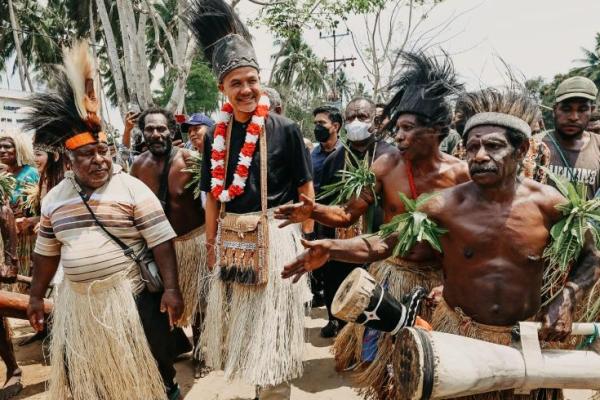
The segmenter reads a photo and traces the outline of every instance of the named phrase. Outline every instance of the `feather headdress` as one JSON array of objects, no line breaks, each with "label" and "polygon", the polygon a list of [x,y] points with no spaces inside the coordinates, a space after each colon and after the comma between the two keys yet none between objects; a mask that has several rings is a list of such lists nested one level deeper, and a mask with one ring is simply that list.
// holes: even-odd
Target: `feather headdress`
[{"label": "feather headdress", "polygon": [[98,114],[99,104],[95,91],[96,83],[96,76],[87,42],[81,41],[69,49],[63,49],[63,65],[57,66],[55,76],[56,85],[53,90],[43,93],[36,93],[28,99],[27,117],[24,124],[25,128],[35,131],[34,146],[53,151],[61,151],[67,144],[68,140],[79,139],[69,142],[76,146],[101,140],[103,136],[101,120]]},{"label": "feather headdress", "polygon": [[427,118],[429,123],[447,128],[450,124],[452,117],[452,110],[447,98],[451,95],[455,95],[463,91],[463,85],[459,83],[451,60],[445,53],[441,62],[433,56],[429,56],[422,52],[402,52],[401,56],[404,62],[401,74],[389,88],[397,91],[385,108],[384,114],[390,116],[391,120],[390,124],[394,125],[401,114],[405,113],[416,114]]},{"label": "feather headdress", "polygon": [[258,70],[259,68],[256,55],[251,43],[251,36],[246,27],[232,8],[223,0],[189,0],[187,12],[183,18],[195,37],[213,71],[220,81],[231,70],[242,67],[252,67]]},{"label": "feather headdress", "polygon": [[527,91],[524,87],[515,86],[514,81],[509,88],[504,90],[492,88],[487,88],[479,91],[466,93],[460,97],[459,101],[461,110],[464,114],[464,118],[467,120],[464,132],[466,135],[473,127],[484,125],[492,125],[505,127],[521,133],[527,137],[531,136],[531,126],[540,119],[541,115],[540,109],[538,103]]}]

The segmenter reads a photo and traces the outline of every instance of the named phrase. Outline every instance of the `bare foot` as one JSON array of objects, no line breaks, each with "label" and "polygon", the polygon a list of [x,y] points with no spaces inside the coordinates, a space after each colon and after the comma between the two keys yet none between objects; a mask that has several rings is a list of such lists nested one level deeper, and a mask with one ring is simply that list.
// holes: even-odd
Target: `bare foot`
[{"label": "bare foot", "polygon": [[193,361],[194,365],[194,377],[195,379],[199,379],[204,377],[210,373],[211,369],[207,366],[206,365],[204,361],[195,360]]},{"label": "bare foot", "polygon": [[1,390],[0,388],[0,400],[4,400],[9,399],[17,395],[23,388],[23,386],[21,382],[22,378],[22,373],[20,368],[15,370],[12,374],[7,380],[5,384]]}]

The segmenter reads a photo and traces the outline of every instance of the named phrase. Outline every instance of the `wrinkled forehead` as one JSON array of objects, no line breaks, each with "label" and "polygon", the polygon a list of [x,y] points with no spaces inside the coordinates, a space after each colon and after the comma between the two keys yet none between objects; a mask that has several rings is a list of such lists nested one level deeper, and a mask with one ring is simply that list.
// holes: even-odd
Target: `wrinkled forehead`
[{"label": "wrinkled forehead", "polygon": [[467,141],[476,140],[497,140],[504,141],[508,142],[507,129],[504,127],[493,125],[482,125],[472,128],[468,133]]},{"label": "wrinkled forehead", "polygon": [[145,126],[150,126],[154,127],[159,126],[167,126],[167,120],[165,116],[161,113],[154,113],[146,115],[145,120]]},{"label": "wrinkled forehead", "polygon": [[345,119],[353,119],[357,117],[362,118],[367,117],[365,118],[370,118],[374,116],[375,110],[374,106],[366,100],[359,100],[349,104],[346,108],[345,113]]},{"label": "wrinkled forehead", "polygon": [[5,146],[14,147],[14,142],[12,138],[10,137],[1,137],[0,140],[0,145]]}]

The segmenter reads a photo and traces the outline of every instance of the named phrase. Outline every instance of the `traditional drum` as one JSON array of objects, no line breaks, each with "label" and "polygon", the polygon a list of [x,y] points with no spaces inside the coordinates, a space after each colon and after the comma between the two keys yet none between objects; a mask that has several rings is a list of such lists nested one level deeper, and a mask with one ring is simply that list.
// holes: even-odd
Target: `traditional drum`
[{"label": "traditional drum", "polygon": [[[416,328],[408,328],[401,331],[397,338],[393,362],[393,370],[400,384],[403,399],[430,399],[453,398],[495,391],[515,389],[516,394],[525,394],[534,389],[542,388],[555,389],[600,389],[600,355],[593,351],[559,350],[541,350],[538,338],[538,330],[541,325],[533,322],[520,323],[521,340],[517,347],[500,345],[456,335],[437,332],[430,332]],[[593,334],[600,324],[574,324],[573,334],[585,335]]]},{"label": "traditional drum", "polygon": [[415,288],[407,295],[402,304],[391,296],[367,271],[361,268],[357,268],[344,280],[337,291],[332,303],[332,313],[337,317],[346,321],[364,325],[373,329],[396,334],[404,327],[414,325],[420,304],[427,293],[422,287]]}]

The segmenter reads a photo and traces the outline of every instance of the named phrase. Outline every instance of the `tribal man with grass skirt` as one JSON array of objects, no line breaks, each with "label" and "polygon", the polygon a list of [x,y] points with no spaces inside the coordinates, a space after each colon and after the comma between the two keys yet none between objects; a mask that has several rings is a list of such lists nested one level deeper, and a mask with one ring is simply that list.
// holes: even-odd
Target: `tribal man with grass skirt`
[{"label": "tribal man with grass skirt", "polygon": [[[64,65],[56,67],[54,81],[56,85],[53,91],[33,95],[29,102],[29,113],[26,124],[35,130],[35,143],[53,147],[67,154],[72,170],[42,199],[40,225],[34,253],[34,270],[27,313],[31,324],[38,333],[45,328],[43,297],[61,261],[65,276],[58,289],[52,317],[49,398],[82,400],[95,399],[131,399],[138,400],[159,399],[178,400],[182,397],[174,375],[175,343],[171,331],[182,315],[183,303],[178,284],[176,259],[172,241],[176,235],[169,223],[157,198],[145,184],[113,165],[106,135],[103,131],[95,90],[97,79],[87,43],[81,42],[64,51]],[[149,285],[151,275],[155,284]]]},{"label": "tribal man with grass skirt", "polygon": [[[304,198],[301,203],[280,207],[275,216],[287,222],[299,222],[311,218],[324,225],[335,227],[353,225],[375,202],[375,196],[381,196],[385,222],[389,222],[393,217],[404,212],[405,206],[398,194],[400,192],[415,200],[420,194],[441,190],[469,180],[466,163],[439,151],[439,143],[449,133],[452,111],[446,98],[460,92],[462,87],[457,81],[451,61],[445,56],[441,62],[422,53],[402,53],[405,67],[393,87],[398,91],[386,107],[385,114],[392,116],[387,128],[393,128],[396,149],[380,156],[371,166],[374,185],[363,188],[361,193],[342,206],[325,206]],[[353,370],[356,382],[366,398],[387,399],[395,384],[387,372],[393,350],[393,340],[390,334],[381,334],[357,324],[347,324],[339,334],[334,344],[334,350],[337,370]],[[391,255],[386,260],[370,265],[369,272],[390,291],[393,296],[399,298],[415,286],[420,286],[430,289],[439,285],[442,279],[442,272],[436,252],[427,244],[420,244],[403,256]],[[431,309],[423,305],[420,314],[427,320],[431,315]]]},{"label": "tribal man with grass skirt", "polygon": [[269,111],[269,99],[261,90],[259,65],[246,28],[232,9],[224,0],[192,0],[187,14],[187,22],[198,41],[219,83],[219,89],[227,99],[205,141],[200,189],[207,194],[205,213],[208,265],[213,268],[209,291],[206,322],[200,339],[207,351],[207,364],[212,368],[224,370],[226,379],[238,379],[257,386],[259,399],[289,399],[291,392],[289,381],[302,375],[303,365],[305,304],[310,301],[311,295],[306,280],[296,286],[279,278],[285,262],[296,255],[301,247],[299,241],[301,233],[312,233],[313,221],[304,224],[302,232],[297,224],[279,230],[273,216],[273,208],[298,199],[300,194],[314,198],[310,160],[298,126],[290,120]]},{"label": "tribal man with grass skirt", "polygon": [[[476,114],[467,122],[463,137],[471,181],[420,198],[412,210],[383,227],[380,235],[344,241],[324,241],[307,243],[308,251],[286,267],[284,276],[294,276],[319,267],[327,259],[361,262],[375,261],[391,254],[400,247],[400,254],[407,252],[417,236],[406,231],[407,224],[412,232],[422,230],[424,241],[441,244],[444,285],[430,295],[438,302],[431,322],[435,330],[504,345],[512,345],[514,327],[519,321],[538,320],[542,322],[541,339],[552,342],[565,340],[570,333],[575,309],[583,294],[600,279],[599,233],[592,223],[599,204],[587,202],[560,183],[569,196],[568,200],[554,188],[519,176],[519,168],[528,150],[532,123],[538,107],[526,93],[488,89],[469,99]],[[560,291],[546,307],[541,307],[543,278],[550,264],[562,264],[562,257],[574,262]],[[558,390],[539,389],[526,396],[515,395],[512,390],[474,395],[471,399],[558,399],[563,394]],[[565,241],[556,234],[572,220],[584,227],[578,239],[584,244],[572,251],[565,247]],[[402,384],[391,398],[402,398]]]}]

